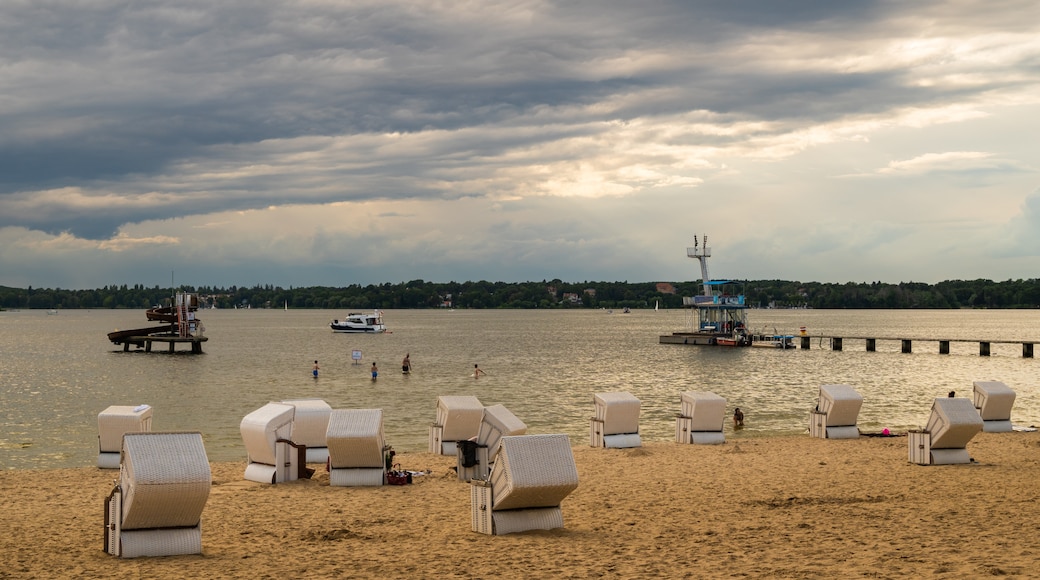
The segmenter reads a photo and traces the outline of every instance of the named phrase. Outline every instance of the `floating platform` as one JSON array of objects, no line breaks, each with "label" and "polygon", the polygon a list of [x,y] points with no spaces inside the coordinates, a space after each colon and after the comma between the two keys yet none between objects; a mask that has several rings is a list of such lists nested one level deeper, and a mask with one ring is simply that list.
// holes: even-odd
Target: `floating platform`
[{"label": "floating platform", "polygon": [[[175,353],[176,345],[185,343],[190,344],[191,354],[202,354],[202,343],[207,341],[209,337],[201,336],[195,336],[181,337],[174,333],[169,335],[169,326],[111,332],[108,336],[111,342],[123,345],[123,351],[128,353],[131,345],[141,348],[146,352],[153,352],[153,342],[166,343],[168,353]],[[149,332],[165,332],[168,334],[149,334]]]}]

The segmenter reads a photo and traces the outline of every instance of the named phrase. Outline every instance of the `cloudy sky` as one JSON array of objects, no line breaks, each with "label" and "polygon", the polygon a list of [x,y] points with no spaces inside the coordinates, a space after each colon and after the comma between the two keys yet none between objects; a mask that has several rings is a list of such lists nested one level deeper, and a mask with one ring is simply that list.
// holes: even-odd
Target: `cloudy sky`
[{"label": "cloudy sky", "polygon": [[685,281],[699,278],[697,263],[685,255],[696,234],[709,235],[712,277],[837,282],[1040,278],[1040,7],[1035,0],[886,1],[706,0],[428,1],[386,0],[5,0],[0,11],[0,286],[94,288],[110,284],[203,285],[340,285],[411,281]]}]

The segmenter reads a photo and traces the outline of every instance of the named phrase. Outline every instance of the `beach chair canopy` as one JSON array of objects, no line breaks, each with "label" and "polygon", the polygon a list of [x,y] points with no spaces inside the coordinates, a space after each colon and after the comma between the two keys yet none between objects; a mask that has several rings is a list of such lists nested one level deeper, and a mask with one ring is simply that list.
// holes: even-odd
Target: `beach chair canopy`
[{"label": "beach chair canopy", "polygon": [[973,385],[974,405],[984,421],[1003,421],[1010,420],[1011,412],[1016,396],[1016,392],[1002,382],[996,381],[974,381]]},{"label": "beach chair canopy", "polygon": [[864,399],[853,387],[843,384],[821,385],[819,393],[819,411],[826,414],[826,426],[830,427],[839,426],[855,426]]},{"label": "beach chair canopy", "polygon": [[488,461],[494,461],[499,449],[500,440],[504,436],[513,436],[526,434],[527,425],[504,406],[500,404],[484,407],[480,428],[476,443],[488,448]]},{"label": "beach chair canopy", "polygon": [[578,475],[569,439],[565,434],[547,435],[533,435],[505,436],[501,438],[498,458],[493,467],[489,479],[492,489],[492,510],[504,510],[558,506],[564,498],[578,487]]},{"label": "beach chair canopy", "polygon": [[293,436],[293,422],[296,408],[291,404],[271,402],[246,415],[240,423],[240,430],[246,450],[249,461],[269,465],[276,465],[276,442],[280,439],[291,440]]},{"label": "beach chair canopy", "polygon": [[639,420],[641,405],[640,399],[627,392],[609,392],[594,394],[595,418],[603,423],[603,435],[609,435],[635,433],[639,432]]},{"label": "beach chair canopy", "polygon": [[971,401],[965,398],[957,398],[944,397],[935,399],[932,408],[925,430],[930,433],[931,438],[930,445],[931,449],[963,449],[970,440],[983,429],[983,421]]},{"label": "beach chair canopy", "polygon": [[127,433],[123,439],[120,484],[122,495],[122,530],[189,527],[197,526],[210,491],[211,475],[209,463],[200,433]]},{"label": "beach chair canopy", "polygon": [[335,409],[331,412],[326,436],[330,465],[332,469],[347,468],[376,468],[383,469],[385,465],[384,450],[383,413],[381,409]]},{"label": "beach chair canopy", "polygon": [[477,436],[484,408],[480,401],[474,396],[439,396],[437,400],[437,406],[436,423],[443,428],[441,437],[443,441],[458,441],[467,440]]},{"label": "beach chair canopy", "polygon": [[681,393],[681,415],[693,418],[691,430],[695,432],[713,432],[722,431],[726,413],[726,399],[712,392],[689,391]]}]

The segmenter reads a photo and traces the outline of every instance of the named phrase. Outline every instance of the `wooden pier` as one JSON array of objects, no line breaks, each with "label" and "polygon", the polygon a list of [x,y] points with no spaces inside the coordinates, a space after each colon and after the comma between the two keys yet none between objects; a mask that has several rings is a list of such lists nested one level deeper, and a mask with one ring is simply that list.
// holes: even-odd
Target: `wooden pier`
[{"label": "wooden pier", "polygon": [[122,337],[118,340],[112,340],[116,344],[122,343],[124,352],[128,352],[131,345],[144,349],[145,352],[152,352],[152,342],[168,343],[168,353],[174,353],[177,344],[186,343],[190,343],[191,354],[202,354],[202,343],[207,341],[209,337],[195,337],[161,336],[145,335],[143,336],[134,336]]},{"label": "wooden pier", "polygon": [[938,354],[950,354],[950,343],[979,343],[979,356],[990,356],[992,344],[1021,344],[1023,358],[1034,358],[1034,345],[1038,341],[1008,340],[947,339],[923,338],[873,337],[804,335],[799,337],[801,349],[810,349],[812,340],[816,339],[821,345],[824,340],[829,340],[831,350],[842,352],[845,340],[864,340],[866,351],[875,353],[878,341],[900,341],[901,353],[912,354],[912,343],[916,341],[921,342],[933,342],[938,343]]}]

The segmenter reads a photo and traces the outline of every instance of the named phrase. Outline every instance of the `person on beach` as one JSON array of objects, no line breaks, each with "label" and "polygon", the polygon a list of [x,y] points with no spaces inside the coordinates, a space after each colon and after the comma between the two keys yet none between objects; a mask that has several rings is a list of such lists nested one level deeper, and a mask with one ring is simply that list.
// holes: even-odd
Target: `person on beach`
[{"label": "person on beach", "polygon": [[314,362],[312,373],[314,378],[316,379],[318,378],[319,368],[318,362],[316,359]]},{"label": "person on beach", "polygon": [[371,368],[371,377],[374,382],[377,378],[378,374],[378,370],[376,362],[373,362]]},{"label": "person on beach", "polygon": [[483,370],[479,369],[478,365],[474,363],[474,368],[473,377],[478,379],[481,374],[486,374]]},{"label": "person on beach", "polygon": [[409,374],[411,366],[410,363],[410,354],[406,353],[406,354],[402,362],[402,374]]},{"label": "person on beach", "polygon": [[734,426],[736,428],[740,428],[744,426],[744,415],[739,407],[735,408],[733,416]]}]

